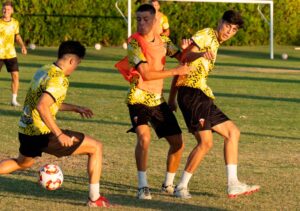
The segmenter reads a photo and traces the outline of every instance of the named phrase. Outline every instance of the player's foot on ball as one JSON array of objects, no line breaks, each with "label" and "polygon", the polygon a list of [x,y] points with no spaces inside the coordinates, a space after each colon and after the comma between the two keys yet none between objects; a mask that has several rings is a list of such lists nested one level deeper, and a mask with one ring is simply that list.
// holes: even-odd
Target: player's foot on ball
[{"label": "player's foot on ball", "polygon": [[11,104],[11,106],[18,107],[22,106],[16,101],[12,101]]},{"label": "player's foot on ball", "polygon": [[108,200],[108,199],[102,196],[100,196],[96,201],[92,201],[91,199],[88,200],[87,205],[87,206],[92,207],[104,207],[109,208],[107,207],[112,207],[112,206]]},{"label": "player's foot on ball", "polygon": [[174,185],[168,185],[166,186],[163,184],[162,183],[161,192],[168,195],[173,195],[174,193]]},{"label": "player's foot on ball", "polygon": [[235,198],[240,195],[249,195],[255,192],[259,191],[260,187],[259,185],[248,185],[244,183],[239,182],[231,185],[228,185],[228,198]]},{"label": "player's foot on ball", "polygon": [[137,197],[138,199],[151,200],[152,198],[149,187],[141,187],[143,188],[139,188],[137,193]]},{"label": "player's foot on ball", "polygon": [[180,187],[179,189],[176,185],[174,192],[175,197],[181,198],[183,199],[187,199],[192,198],[191,193],[190,195],[189,191],[187,187]]}]

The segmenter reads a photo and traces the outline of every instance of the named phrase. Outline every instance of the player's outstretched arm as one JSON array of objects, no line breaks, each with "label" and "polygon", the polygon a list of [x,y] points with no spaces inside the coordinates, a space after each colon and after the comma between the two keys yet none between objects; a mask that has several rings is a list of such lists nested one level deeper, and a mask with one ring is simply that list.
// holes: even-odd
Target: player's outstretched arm
[{"label": "player's outstretched arm", "polygon": [[186,52],[184,58],[184,62],[192,62],[201,57],[203,57],[209,60],[213,60],[215,57],[215,56],[212,51],[209,50],[207,51],[202,52],[196,44],[192,43],[186,50]]},{"label": "player's outstretched arm", "polygon": [[86,107],[84,107],[76,105],[71,104],[63,103],[60,108],[59,110],[62,111],[72,111],[80,114],[82,118],[90,118],[94,115],[93,114],[92,110]]},{"label": "player's outstretched arm", "polygon": [[176,66],[178,67],[174,68],[164,71],[158,71],[152,70],[148,63],[141,63],[138,67],[137,69],[142,77],[145,81],[161,79],[168,78],[166,77],[171,77],[177,75],[185,75],[189,72],[191,68],[187,66],[187,64]]}]

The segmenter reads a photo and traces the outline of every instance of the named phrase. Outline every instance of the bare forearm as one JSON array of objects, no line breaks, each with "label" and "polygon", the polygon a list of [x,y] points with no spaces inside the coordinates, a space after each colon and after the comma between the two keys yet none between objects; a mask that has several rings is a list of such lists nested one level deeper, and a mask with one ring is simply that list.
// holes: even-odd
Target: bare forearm
[{"label": "bare forearm", "polygon": [[175,101],[177,93],[177,89],[176,84],[178,77],[179,76],[174,76],[172,81],[169,97],[169,102],[174,101]]},{"label": "bare forearm", "polygon": [[147,81],[149,80],[153,80],[162,79],[174,76],[174,75],[178,75],[177,74],[176,68],[172,68],[174,69],[170,69],[165,71],[152,71],[146,72],[146,73],[142,75],[143,79]]},{"label": "bare forearm", "polygon": [[60,106],[59,110],[62,111],[76,111],[79,106],[71,104],[64,103]]},{"label": "bare forearm", "polygon": [[20,34],[16,35],[16,41],[21,47],[25,47],[24,43],[20,35],[18,35]]},{"label": "bare forearm", "polygon": [[203,57],[203,53],[201,52],[188,52],[187,54],[186,52],[185,61],[188,62],[192,62],[201,57]]}]

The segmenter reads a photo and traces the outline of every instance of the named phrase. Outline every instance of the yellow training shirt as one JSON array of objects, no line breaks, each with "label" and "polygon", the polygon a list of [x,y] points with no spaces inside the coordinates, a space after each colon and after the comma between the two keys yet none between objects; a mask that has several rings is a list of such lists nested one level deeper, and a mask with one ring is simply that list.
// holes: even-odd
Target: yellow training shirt
[{"label": "yellow training shirt", "polygon": [[19,23],[16,19],[12,18],[11,19],[11,20],[7,22],[2,19],[0,19],[0,59],[8,59],[15,58],[16,56],[16,51],[14,45],[15,41],[15,37],[18,33],[19,35]]}]

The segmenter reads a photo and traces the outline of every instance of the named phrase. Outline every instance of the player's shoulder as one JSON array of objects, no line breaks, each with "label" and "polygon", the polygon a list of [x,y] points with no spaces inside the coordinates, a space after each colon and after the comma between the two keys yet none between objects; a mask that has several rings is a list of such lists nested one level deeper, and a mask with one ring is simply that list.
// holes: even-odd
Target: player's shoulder
[{"label": "player's shoulder", "polygon": [[11,22],[17,24],[19,24],[19,21],[17,19],[13,18],[11,18]]},{"label": "player's shoulder", "polygon": [[199,35],[208,34],[212,33],[214,30],[213,28],[205,28],[203,29],[202,29],[196,32],[195,35]]},{"label": "player's shoulder", "polygon": [[139,47],[140,47],[140,46],[137,40],[133,38],[129,40],[128,45],[128,49],[135,49]]},{"label": "player's shoulder", "polygon": [[164,35],[161,35],[159,36],[163,43],[167,43],[171,42],[171,40],[168,36]]}]

